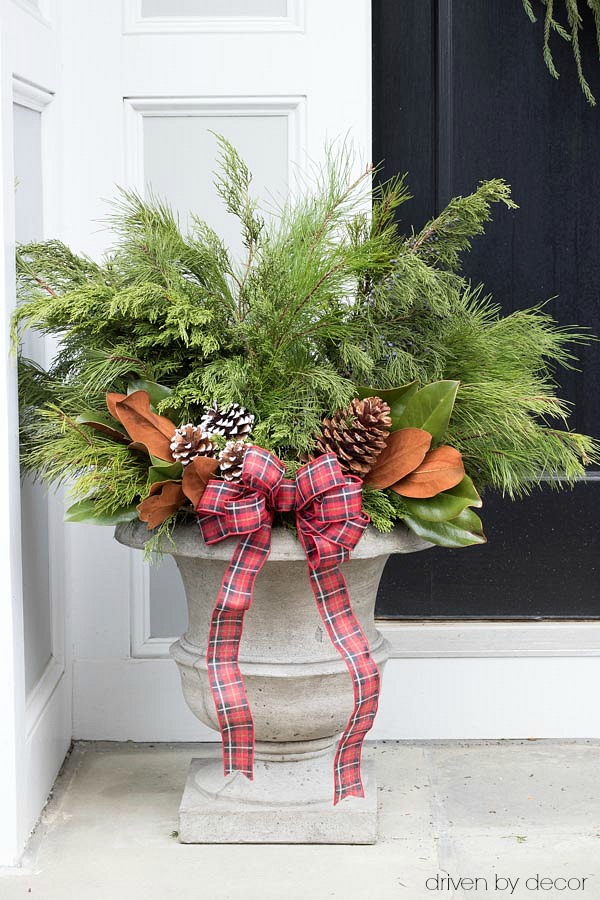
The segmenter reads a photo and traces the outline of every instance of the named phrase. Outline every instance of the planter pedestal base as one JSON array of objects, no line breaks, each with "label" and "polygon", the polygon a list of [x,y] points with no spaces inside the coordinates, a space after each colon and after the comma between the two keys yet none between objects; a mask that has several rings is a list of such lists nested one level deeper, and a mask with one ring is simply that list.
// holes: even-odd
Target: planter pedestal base
[{"label": "planter pedestal base", "polygon": [[365,798],[350,797],[333,806],[333,755],[327,751],[286,760],[261,757],[258,743],[254,779],[250,781],[239,772],[223,777],[222,759],[192,759],[179,812],[179,840],[184,843],[291,843],[372,844],[377,840],[377,795],[374,766],[372,760],[363,760],[362,769]]}]

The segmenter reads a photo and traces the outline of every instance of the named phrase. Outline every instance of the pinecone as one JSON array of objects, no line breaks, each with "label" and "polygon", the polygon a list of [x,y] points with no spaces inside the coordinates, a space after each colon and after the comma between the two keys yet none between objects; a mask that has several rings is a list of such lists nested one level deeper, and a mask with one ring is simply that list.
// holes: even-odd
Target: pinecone
[{"label": "pinecone", "polygon": [[315,436],[316,449],[312,457],[332,451],[337,457],[343,472],[364,478],[372,468],[378,456],[385,447],[391,424],[390,407],[378,397],[370,397],[362,400],[357,398],[352,400],[349,406],[336,412],[331,419],[324,419],[321,428],[321,433]]},{"label": "pinecone", "polygon": [[185,466],[196,456],[203,456],[210,457],[214,456],[217,449],[217,445],[211,441],[210,437],[201,426],[195,426],[191,422],[176,429],[170,445],[172,455],[174,460],[180,462]]},{"label": "pinecone", "polygon": [[239,404],[235,403],[220,410],[216,404],[206,410],[201,419],[200,425],[206,432],[223,436],[227,438],[239,439],[248,435],[251,431],[254,423],[255,417]]},{"label": "pinecone", "polygon": [[231,482],[238,482],[241,477],[244,456],[249,444],[242,440],[236,440],[234,441],[228,441],[219,454],[218,458],[220,462],[218,474],[225,480]]}]

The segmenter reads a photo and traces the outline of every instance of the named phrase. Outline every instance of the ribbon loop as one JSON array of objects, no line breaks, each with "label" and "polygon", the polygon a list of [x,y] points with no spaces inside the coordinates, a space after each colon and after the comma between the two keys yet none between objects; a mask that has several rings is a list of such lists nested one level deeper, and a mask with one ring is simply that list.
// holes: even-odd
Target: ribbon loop
[{"label": "ribbon loop", "polygon": [[207,653],[209,679],[222,737],[225,774],[241,770],[249,779],[253,778],[254,724],[238,661],[244,614],[251,605],[255,581],[270,552],[271,532],[274,513],[295,510],[298,536],[307,558],[311,585],[319,611],[330,639],[344,660],[352,678],[354,693],[354,709],[337,748],[334,764],[334,804],[347,796],[364,796],[360,770],[362,746],[377,711],[380,677],[365,635],[352,610],[346,583],[338,564],[346,560],[360,539],[369,520],[361,511],[361,480],[343,475],[335,454],[326,454],[300,468],[294,481],[284,479],[285,465],[265,449],[253,446],[245,453],[240,484],[235,485],[218,481],[210,481],[197,509],[200,529],[206,542],[213,543],[231,536],[241,537],[223,579],[211,621]]},{"label": "ribbon loop", "polygon": [[269,498],[273,507],[272,500],[284,478],[285,466],[275,455],[257,446],[251,446],[245,453],[242,466],[241,484],[248,489],[260,492]]},{"label": "ribbon loop", "polygon": [[337,459],[333,453],[327,453],[301,467],[296,474],[296,485],[297,507],[301,509],[326,491],[346,484],[346,478],[342,472]]}]

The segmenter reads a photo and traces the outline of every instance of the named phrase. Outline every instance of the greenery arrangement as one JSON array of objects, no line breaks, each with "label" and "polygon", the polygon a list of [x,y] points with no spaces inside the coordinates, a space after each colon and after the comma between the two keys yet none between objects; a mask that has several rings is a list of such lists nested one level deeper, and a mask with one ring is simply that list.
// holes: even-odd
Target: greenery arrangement
[{"label": "greenery arrangement", "polygon": [[75,503],[67,512],[67,519],[111,524],[141,516],[154,530],[156,547],[180,517],[193,515],[208,478],[240,479],[245,448],[252,442],[278,454],[292,476],[299,466],[323,452],[335,452],[345,472],[363,478],[364,509],[383,532],[402,522],[427,539],[449,547],[485,541],[475,508],[481,506],[479,491],[491,486],[515,498],[549,477],[555,486],[575,481],[600,454],[596,441],[567,429],[568,405],[556,395],[554,368],[573,365],[572,346],[589,339],[579,329],[560,327],[541,306],[505,316],[480,287],[473,287],[460,275],[460,256],[483,230],[493,202],[515,207],[503,180],[484,181],[471,196],[456,198],[418,233],[403,234],[397,223],[398,208],[410,197],[403,176],[379,185],[370,166],[356,179],[349,147],[329,150],[324,166],[306,178],[299,193],[265,215],[250,193],[251,173],[234,148],[220,136],[217,190],[229,212],[240,221],[246,259],[235,263],[221,239],[204,221],[192,217],[189,233],[183,234],[171,209],[163,201],[124,191],[110,220],[118,242],[101,264],[77,255],[57,241],[20,246],[18,253],[19,304],[14,321],[15,343],[26,326],[59,339],[59,349],[48,371],[20,357],[21,431],[23,468],[50,484],[69,483]]},{"label": "greenery arrangement", "polygon": [[[599,52],[600,52],[600,0],[563,0],[560,6],[564,6],[565,24],[561,24],[556,17],[556,5],[555,0],[539,0],[545,8],[544,17],[544,33],[543,52],[544,60],[549,71],[554,78],[559,79],[559,73],[555,65],[550,46],[551,37],[555,34],[571,44],[579,82],[583,93],[590,105],[595,106],[596,101],[584,74],[579,39],[579,33],[583,27],[582,9],[586,6],[590,9],[593,15]],[[532,22],[536,23],[537,19],[531,0],[522,0],[525,11]]]}]

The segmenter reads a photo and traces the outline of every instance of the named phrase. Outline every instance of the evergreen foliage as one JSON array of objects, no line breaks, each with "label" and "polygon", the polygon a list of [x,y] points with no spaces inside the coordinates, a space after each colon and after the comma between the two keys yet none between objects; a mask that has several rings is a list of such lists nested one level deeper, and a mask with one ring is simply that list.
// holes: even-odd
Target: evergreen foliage
[{"label": "evergreen foliage", "polygon": [[[557,34],[562,39],[571,43],[580,87],[589,104],[595,107],[596,101],[584,74],[579,39],[579,33],[583,27],[583,22],[581,10],[586,5],[591,10],[594,20],[598,49],[600,53],[600,0],[563,0],[564,10],[566,21],[564,25],[555,17],[556,13],[555,0],[539,0],[545,6],[543,52],[544,60],[551,75],[555,78],[559,79],[559,73],[555,65],[550,46],[550,41],[553,34]],[[537,19],[531,0],[522,0],[525,11],[532,22],[536,23]]]},{"label": "evergreen foliage", "polygon": [[[588,339],[580,331],[559,326],[541,306],[504,317],[481,287],[473,287],[460,275],[460,256],[483,230],[494,202],[513,207],[508,186],[501,180],[484,181],[471,196],[456,198],[419,233],[403,234],[397,223],[397,211],[409,196],[403,177],[374,187],[371,167],[356,178],[350,148],[330,149],[325,163],[295,197],[264,215],[250,191],[251,175],[233,147],[219,136],[220,162],[216,188],[230,213],[239,219],[246,257],[238,263],[212,228],[196,217],[185,235],[170,207],[160,199],[123,191],[109,221],[118,241],[101,263],[76,255],[57,240],[20,246],[17,261],[20,302],[14,321],[15,341],[26,326],[59,339],[59,350],[47,373],[26,359],[20,360],[23,466],[49,483],[75,479],[75,497],[95,496],[107,516],[132,505],[148,492],[148,462],[76,420],[81,413],[106,414],[105,393],[124,392],[135,378],[159,383],[171,390],[155,406],[176,424],[199,421],[205,405],[239,403],[256,415],[253,441],[279,455],[295,472],[324,416],[349,403],[360,385],[372,386],[372,393],[414,381],[457,380],[461,384],[446,440],[462,452],[466,470],[480,489],[491,485],[513,496],[528,492],[543,477],[574,480],[584,472],[583,465],[599,458],[595,441],[567,430],[568,406],[555,395],[554,368],[573,365],[572,346]],[[365,491],[365,506],[377,527],[387,531],[406,511],[394,492]]]}]

